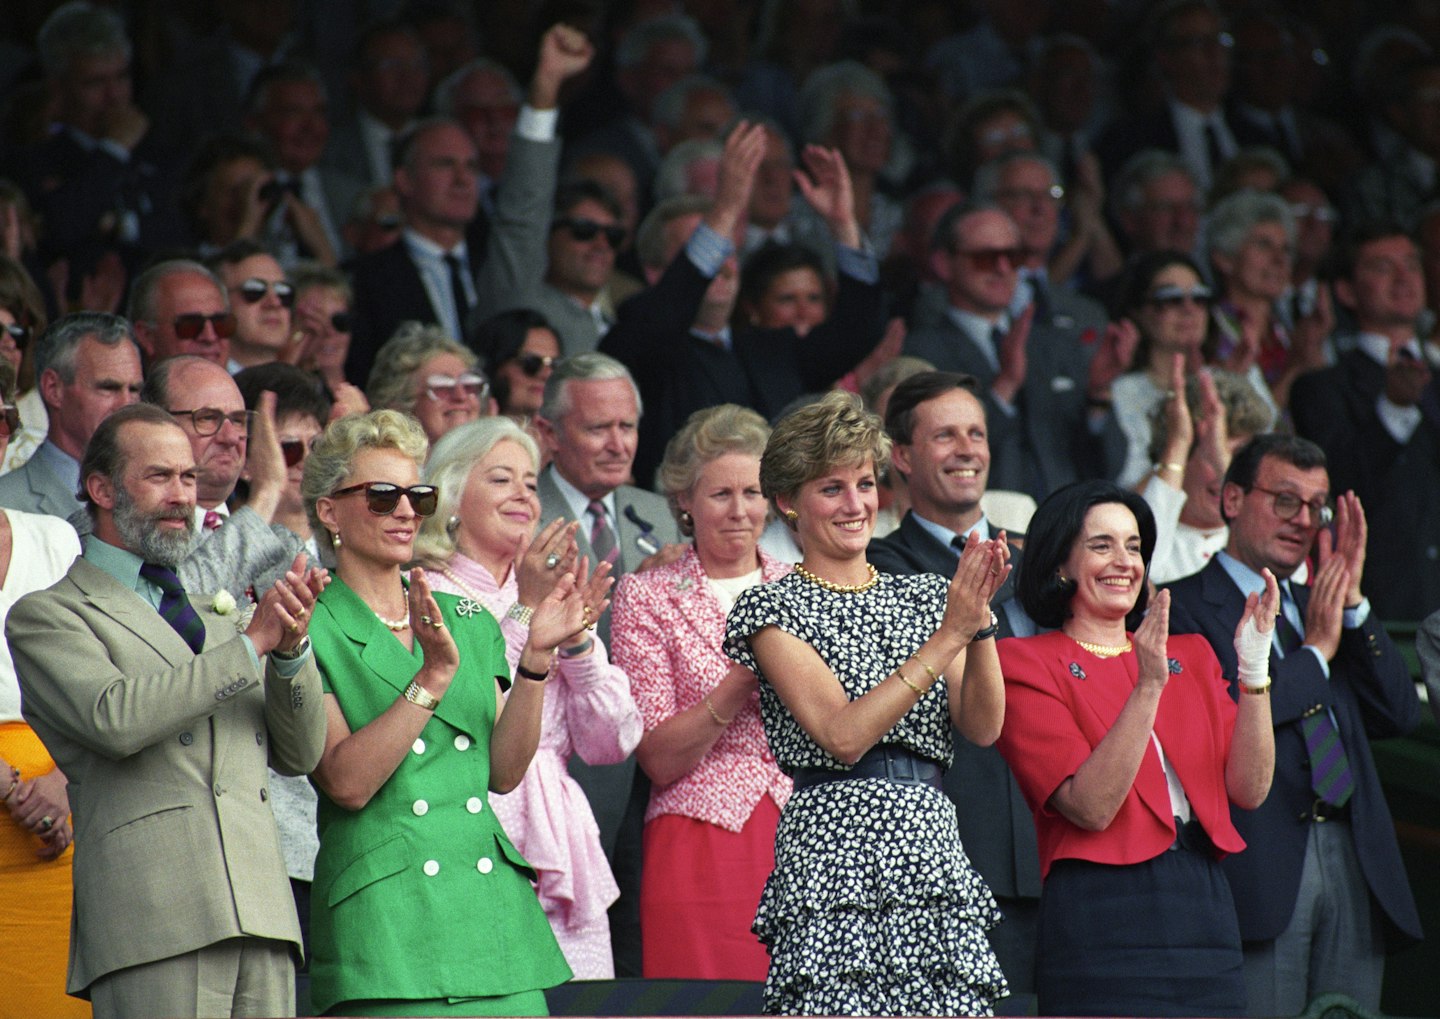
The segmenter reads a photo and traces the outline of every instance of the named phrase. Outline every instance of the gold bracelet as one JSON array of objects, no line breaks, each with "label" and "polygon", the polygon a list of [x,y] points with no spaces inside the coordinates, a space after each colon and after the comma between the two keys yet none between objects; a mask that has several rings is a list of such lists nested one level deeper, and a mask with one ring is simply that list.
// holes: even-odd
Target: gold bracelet
[{"label": "gold bracelet", "polygon": [[417,706],[433,713],[440,704],[440,699],[429,693],[417,680],[412,680],[404,692],[404,699]]},{"label": "gold bracelet", "polygon": [[908,660],[913,660],[917,662],[929,676],[933,682],[938,682],[940,677],[931,666],[919,658],[916,654],[911,654]]},{"label": "gold bracelet", "polygon": [[734,716],[728,719],[721,716],[714,707],[708,694],[703,699],[703,703],[716,724],[725,727],[734,722]]},{"label": "gold bracelet", "polygon": [[1268,694],[1273,681],[1273,677],[1267,676],[1266,681],[1263,685],[1253,686],[1243,683],[1239,684],[1243,693],[1251,695],[1263,695]]},{"label": "gold bracelet", "polygon": [[906,677],[898,666],[894,673],[901,682],[908,687],[918,696],[923,697],[926,691],[917,686]]},{"label": "gold bracelet", "polygon": [[1161,462],[1156,465],[1155,469],[1156,473],[1162,473],[1168,471],[1174,471],[1183,477],[1185,472],[1185,468],[1183,464],[1171,462]]}]

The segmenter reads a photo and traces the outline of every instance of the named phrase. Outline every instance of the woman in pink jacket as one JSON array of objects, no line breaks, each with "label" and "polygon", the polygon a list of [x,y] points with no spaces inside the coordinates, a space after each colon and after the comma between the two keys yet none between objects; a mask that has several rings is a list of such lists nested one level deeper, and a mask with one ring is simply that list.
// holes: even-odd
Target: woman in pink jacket
[{"label": "woman in pink jacket", "polygon": [[790,796],[791,784],[770,753],[759,716],[757,677],[748,669],[731,662],[721,651],[727,612],[747,587],[776,579],[791,568],[759,551],[758,540],[766,522],[767,505],[759,486],[759,461],[770,431],[759,414],[732,404],[697,411],[669,443],[658,477],[683,532],[694,537],[691,547],[674,563],[624,577],[617,586],[611,615],[614,658],[628,674],[645,726],[636,757],[654,785],[644,831],[644,866],[640,901],[645,977],[764,980],[769,954],[750,929],[763,885],[774,865],[774,842],[780,811]]}]

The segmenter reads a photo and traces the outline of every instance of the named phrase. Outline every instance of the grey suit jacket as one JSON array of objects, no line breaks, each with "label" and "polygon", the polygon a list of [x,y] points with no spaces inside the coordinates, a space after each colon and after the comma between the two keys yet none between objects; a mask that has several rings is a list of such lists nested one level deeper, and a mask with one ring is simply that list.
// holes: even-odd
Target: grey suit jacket
[{"label": "grey suit jacket", "polygon": [[191,598],[206,627],[206,650],[198,656],[143,598],[82,557],[55,586],[22,598],[10,612],[6,627],[23,695],[23,713],[67,777],[75,827],[74,904],[67,991],[82,994],[96,979],[116,970],[187,953],[229,938],[247,936],[302,943],[271,807],[267,765],[284,774],[305,774],[317,764],[325,742],[321,679],[311,660],[289,681],[268,664],[262,676],[236,626],[237,614],[221,617],[211,612],[209,592]]},{"label": "grey suit jacket", "polygon": [[267,524],[251,509],[244,507],[230,514],[220,528],[205,534],[200,543],[180,565],[176,572],[187,590],[210,591],[227,590],[243,604],[248,588],[252,588],[257,599],[288,570],[296,555],[305,550],[304,542],[282,525]]},{"label": "grey suit jacket", "polygon": [[523,138],[514,134],[505,167],[496,192],[495,211],[486,240],[485,258],[478,275],[475,320],[477,324],[500,312],[516,308],[528,308],[541,312],[556,330],[565,356],[595,350],[600,336],[588,311],[543,281],[548,266],[547,246],[560,156],[560,141],[539,142]]},{"label": "grey suit jacket", "polygon": [[0,507],[67,518],[82,506],[75,493],[69,490],[49,467],[37,457],[33,456],[26,463],[0,477]]},{"label": "grey suit jacket", "polygon": [[1058,288],[1047,288],[1044,309],[1037,311],[1026,346],[1027,368],[1025,381],[1011,409],[1002,408],[990,391],[997,373],[976,345],[948,316],[936,325],[909,333],[903,352],[930,361],[938,370],[966,372],[978,378],[987,410],[992,458],[990,485],[994,488],[1027,492],[1040,501],[1052,490],[1081,478],[1111,476],[1110,462],[1118,454],[1109,447],[1115,436],[1109,432],[1094,433],[1089,426],[1086,393],[1090,361],[1107,324],[1103,309],[1091,300]]},{"label": "grey suit jacket", "polygon": [[[614,492],[618,519],[617,539],[620,555],[612,574],[617,578],[636,569],[642,560],[663,545],[680,541],[680,536],[665,500],[656,494],[630,486],[622,486]],[[599,827],[602,845],[608,857],[612,856],[635,776],[634,754],[617,765],[588,765],[576,755],[571,757],[569,770],[585,792]],[[575,520],[574,514],[555,482],[555,469],[552,464],[539,475],[538,488],[541,503],[542,529],[555,519]],[[586,523],[582,521],[575,537],[581,554],[595,561]],[[610,615],[608,609],[598,622],[597,631],[607,646],[610,642]]]}]

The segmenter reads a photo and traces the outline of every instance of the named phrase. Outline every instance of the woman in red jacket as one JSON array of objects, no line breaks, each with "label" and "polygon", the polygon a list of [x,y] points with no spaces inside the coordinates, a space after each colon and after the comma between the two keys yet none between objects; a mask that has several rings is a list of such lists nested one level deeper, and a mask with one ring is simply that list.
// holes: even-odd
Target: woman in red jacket
[{"label": "woman in red jacket", "polygon": [[1085,481],[1062,488],[1046,499],[1031,521],[1017,592],[1026,613],[1051,632],[999,643],[1006,688],[1006,717],[998,747],[1016,775],[1035,817],[1043,877],[1037,956],[1037,987],[1041,1015],[1242,1015],[1245,1007],[1240,938],[1231,893],[1217,860],[1245,847],[1230,819],[1230,806],[1253,810],[1264,800],[1273,774],[1274,750],[1267,676],[1271,631],[1280,596],[1271,576],[1263,600],[1252,595],[1235,637],[1240,658],[1239,695],[1233,700],[1215,655],[1203,637],[1168,635],[1169,592],[1147,598],[1148,566],[1155,542],[1154,519],[1141,497],[1107,482]]}]

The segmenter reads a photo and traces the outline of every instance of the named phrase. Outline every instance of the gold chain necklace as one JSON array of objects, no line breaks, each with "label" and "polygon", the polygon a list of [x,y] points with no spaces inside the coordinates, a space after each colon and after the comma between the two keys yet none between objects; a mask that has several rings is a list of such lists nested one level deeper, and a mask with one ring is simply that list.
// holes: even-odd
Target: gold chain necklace
[{"label": "gold chain necklace", "polygon": [[871,589],[878,583],[879,577],[878,571],[874,565],[867,563],[869,576],[867,580],[859,584],[839,584],[820,577],[810,571],[800,564],[795,564],[795,572],[805,579],[828,591],[847,594],[862,593]]},{"label": "gold chain necklace", "polygon": [[1131,651],[1133,647],[1132,642],[1128,640],[1122,645],[1117,646],[1092,643],[1072,637],[1074,641],[1091,654],[1102,659],[1114,658]]}]

